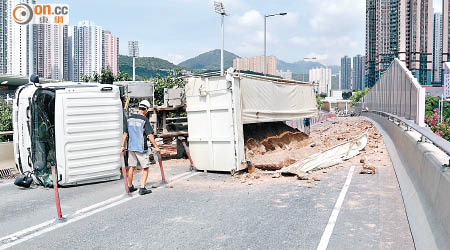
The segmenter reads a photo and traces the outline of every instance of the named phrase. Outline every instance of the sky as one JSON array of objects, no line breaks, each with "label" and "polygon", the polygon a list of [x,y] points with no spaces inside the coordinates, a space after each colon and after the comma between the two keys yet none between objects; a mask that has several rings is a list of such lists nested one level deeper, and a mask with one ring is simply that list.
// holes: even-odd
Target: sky
[{"label": "sky", "polygon": [[[242,57],[262,55],[264,51],[263,39],[264,31],[264,14],[287,12],[287,16],[275,16],[267,19],[267,54],[288,62],[300,61],[305,57],[316,57],[319,62],[329,65],[339,65],[341,57],[345,55],[352,56],[365,53],[365,0],[273,0],[269,1],[253,0],[222,0],[229,15],[225,17],[225,49]],[[140,42],[140,55],[164,58],[176,64],[199,54],[221,47],[220,15],[214,13],[213,0],[72,0],[46,0],[45,3],[68,3],[70,8],[70,24],[75,25],[82,20],[89,20],[117,35],[120,40],[120,54],[127,54],[127,42],[133,39]]]}]

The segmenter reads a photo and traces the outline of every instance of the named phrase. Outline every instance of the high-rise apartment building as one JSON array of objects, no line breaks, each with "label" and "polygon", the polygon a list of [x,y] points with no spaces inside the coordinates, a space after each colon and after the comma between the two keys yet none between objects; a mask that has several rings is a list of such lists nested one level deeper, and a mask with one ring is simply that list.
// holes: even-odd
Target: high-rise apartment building
[{"label": "high-rise apartment building", "polygon": [[439,84],[440,85],[442,81],[442,52],[443,54],[442,47],[442,14],[440,13],[436,13],[434,14],[433,37],[433,53],[432,70],[433,68],[432,75],[432,81],[433,85]]},{"label": "high-rise apartment building", "polygon": [[331,90],[331,69],[321,67],[323,68],[318,68],[310,69],[309,72],[309,81],[311,82],[318,83],[318,88],[316,88],[317,92],[320,94],[325,94],[329,97]]},{"label": "high-rise apartment building", "polygon": [[7,4],[8,0],[0,0],[0,74],[6,74],[7,72],[7,67],[6,69],[7,63],[7,24],[8,20],[7,11]]},{"label": "high-rise apartment building", "polygon": [[[264,73],[264,56],[252,56],[254,57],[246,58],[237,58],[233,59],[233,67],[237,70],[251,71],[260,73]],[[266,59],[266,73],[272,75],[276,75],[277,71],[277,58],[274,56],[267,56]]]},{"label": "high-rise apartment building", "polygon": [[104,41],[103,45],[104,59],[104,65],[105,67],[109,67],[113,74],[117,75],[118,71],[118,67],[119,47],[119,38],[115,35],[114,35],[109,31],[104,30]]},{"label": "high-rise apartment building", "polygon": [[358,56],[353,57],[353,62],[352,81],[352,89],[361,89],[361,90],[365,89],[365,79],[364,81],[365,75],[365,69],[364,71],[365,63],[365,57],[361,55],[356,55]]},{"label": "high-rise apartment building", "polygon": [[341,75],[339,71],[338,73],[332,74],[331,79],[331,89],[334,90],[339,90],[341,89],[340,76]]},{"label": "high-rise apartment building", "polygon": [[449,38],[450,32],[450,0],[443,0],[442,15],[442,55],[443,71],[444,69],[444,65],[446,62],[450,62],[450,55],[449,57],[450,51],[450,36]]},{"label": "high-rise apartment building", "polygon": [[286,71],[278,70],[276,71],[276,75],[282,77],[283,79],[292,80],[293,78],[293,73],[289,70]]},{"label": "high-rise apartment building", "polygon": [[69,80],[69,76],[68,71],[69,71],[68,56],[68,25],[42,24],[35,24],[33,27],[33,73],[38,74],[42,78],[58,80]]},{"label": "high-rise apartment building", "polygon": [[351,88],[352,67],[351,62],[351,58],[347,56],[343,56],[345,57],[341,58],[341,89],[346,90],[350,90]]},{"label": "high-rise apartment building", "polygon": [[72,81],[81,81],[83,75],[90,77],[92,77],[95,72],[100,74],[104,64],[103,41],[104,38],[103,33],[103,28],[87,21],[82,21],[76,26],[71,26],[68,31],[69,39],[69,45],[68,49],[69,53],[69,66],[70,70],[69,79]]},{"label": "high-rise apartment building", "polygon": [[33,55],[32,57],[33,49],[33,25],[21,25],[13,21],[12,14],[13,9],[15,8],[17,4],[22,3],[35,4],[35,0],[7,0],[6,7],[6,66],[6,73],[12,75],[18,75],[27,76],[31,74],[33,69]]},{"label": "high-rise apartment building", "polygon": [[432,41],[432,31],[433,11],[432,0],[366,0],[366,63],[365,67],[367,79],[367,83],[369,87],[373,86],[383,72],[387,69],[394,58],[398,58],[405,63],[408,68],[421,84],[426,85],[430,84],[432,79],[432,52],[433,46]]}]

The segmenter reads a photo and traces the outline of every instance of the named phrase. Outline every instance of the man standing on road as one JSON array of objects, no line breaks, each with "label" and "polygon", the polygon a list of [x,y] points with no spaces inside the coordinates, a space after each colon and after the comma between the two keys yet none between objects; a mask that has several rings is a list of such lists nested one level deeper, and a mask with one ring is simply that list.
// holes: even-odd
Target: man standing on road
[{"label": "man standing on road", "polygon": [[146,115],[151,104],[146,100],[144,100],[139,103],[139,113],[130,116],[127,122],[127,128],[123,135],[121,152],[125,152],[125,143],[129,135],[128,146],[128,153],[129,151],[128,162],[129,167],[128,176],[128,187],[130,192],[133,192],[137,190],[133,185],[133,174],[138,162],[143,169],[141,180],[141,186],[139,189],[139,195],[151,194],[153,192],[145,187],[149,171],[149,151],[147,143],[147,137],[153,145],[156,151],[160,154],[160,149],[157,144],[153,135],[154,132]]}]

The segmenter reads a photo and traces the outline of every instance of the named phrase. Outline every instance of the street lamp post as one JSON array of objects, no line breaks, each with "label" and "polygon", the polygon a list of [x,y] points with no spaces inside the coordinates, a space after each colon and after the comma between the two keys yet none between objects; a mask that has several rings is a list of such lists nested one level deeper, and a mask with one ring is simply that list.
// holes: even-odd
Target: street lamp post
[{"label": "street lamp post", "polygon": [[288,14],[286,13],[280,13],[276,14],[269,14],[264,16],[264,56],[263,63],[264,61],[263,69],[263,73],[265,76],[267,72],[266,65],[266,39],[267,23],[267,19],[268,17],[277,16],[277,15],[284,16]]},{"label": "street lamp post", "polygon": [[221,58],[221,64],[220,75],[223,76],[224,74],[224,16],[226,16],[228,15],[225,10],[225,8],[222,2],[216,2],[216,1],[214,2],[215,12],[221,15],[221,21],[222,39]]}]

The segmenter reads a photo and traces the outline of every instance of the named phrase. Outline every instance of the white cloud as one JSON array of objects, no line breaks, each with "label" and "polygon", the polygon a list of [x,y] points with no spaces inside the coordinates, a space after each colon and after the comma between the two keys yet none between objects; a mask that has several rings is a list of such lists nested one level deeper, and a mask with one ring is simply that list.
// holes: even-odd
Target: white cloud
[{"label": "white cloud", "polygon": [[295,36],[291,38],[290,37],[289,42],[295,45],[302,46],[307,46],[310,41],[307,39],[302,37],[296,36]]},{"label": "white cloud", "polygon": [[308,0],[311,6],[312,14],[311,12],[309,23],[314,32],[329,32],[333,34],[348,34],[358,29],[365,29],[365,1],[345,0],[336,1],[334,0],[323,0],[319,1],[315,0]]},{"label": "white cloud", "polygon": [[185,56],[184,55],[176,54],[168,54],[166,58],[169,62],[171,62],[175,64],[179,64],[181,62],[185,60]]},{"label": "white cloud", "polygon": [[[226,21],[225,28],[226,26],[227,35],[226,39],[228,48],[233,48],[230,50],[242,56],[247,56],[262,55],[264,50],[264,15],[258,11],[253,9],[254,10],[249,10],[240,15],[229,16]],[[268,25],[267,26],[266,38],[268,47],[268,55],[272,55],[271,51],[273,52],[284,40],[280,37],[285,37],[284,33],[288,30],[290,31],[297,28],[299,17],[299,13],[291,12],[287,16],[279,17],[274,17],[267,21]],[[290,15],[290,19],[286,17]]]},{"label": "white cloud", "polygon": [[237,16],[237,23],[238,25],[250,28],[260,27],[263,22],[263,17],[258,11],[254,10],[251,10],[246,12],[241,16]]}]

